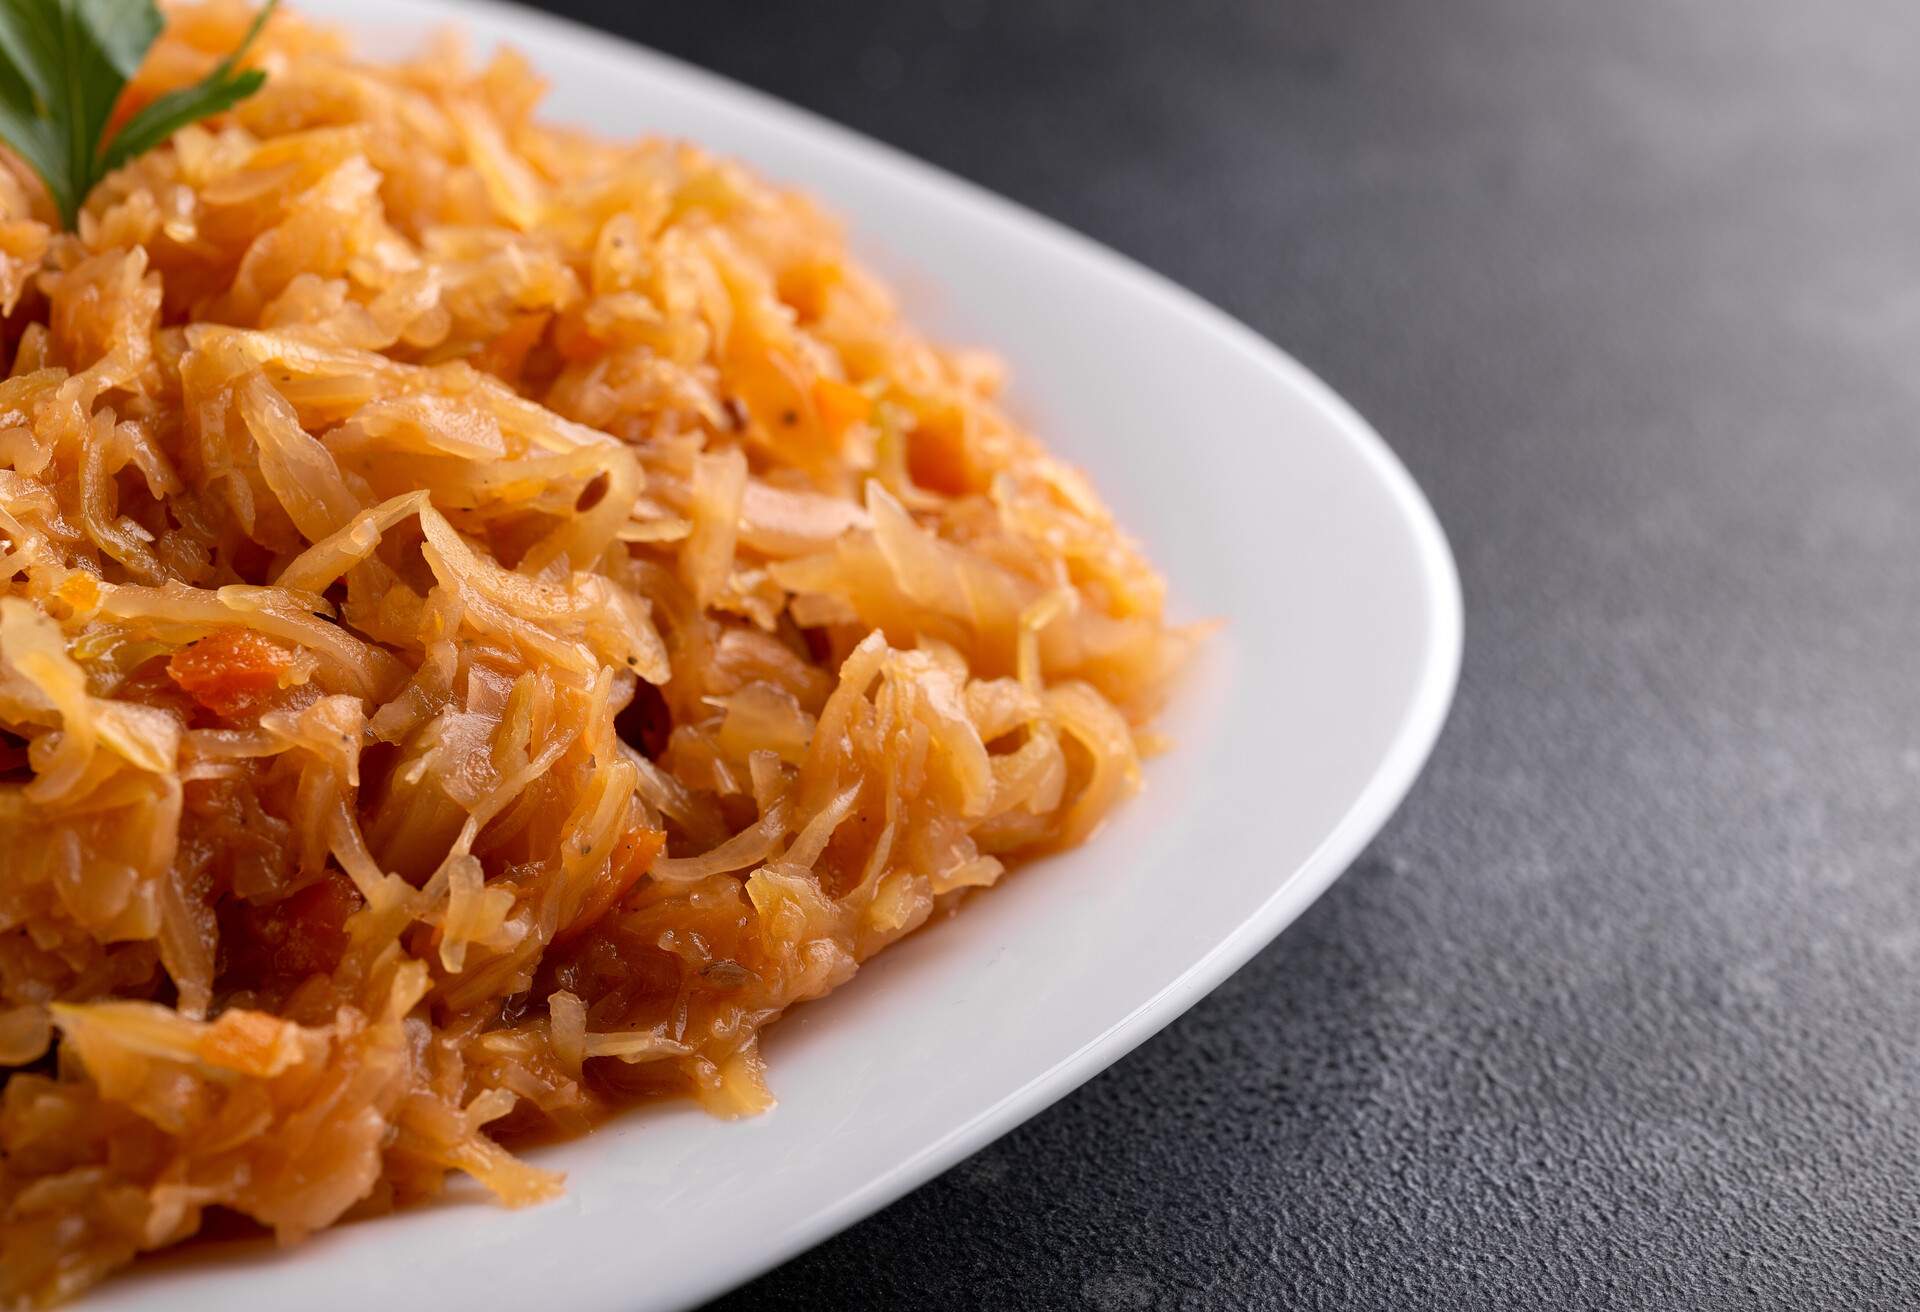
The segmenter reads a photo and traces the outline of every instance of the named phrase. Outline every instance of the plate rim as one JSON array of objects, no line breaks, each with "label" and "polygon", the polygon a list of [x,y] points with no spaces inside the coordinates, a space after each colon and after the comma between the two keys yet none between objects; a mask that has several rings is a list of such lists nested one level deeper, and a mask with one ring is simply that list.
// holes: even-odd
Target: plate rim
[{"label": "plate rim", "polygon": [[[787,119],[812,138],[861,156],[923,192],[931,188],[997,229],[1014,228],[1045,243],[1058,257],[1120,274],[1167,312],[1202,329],[1238,354],[1274,373],[1322,414],[1366,465],[1411,535],[1422,595],[1430,606],[1421,669],[1384,753],[1365,784],[1317,845],[1245,920],[1143,1003],[1034,1077],[868,1181],[795,1222],[748,1257],[708,1268],[709,1272],[678,1283],[671,1306],[694,1307],[738,1288],[875,1213],[1038,1114],[1117,1062],[1204,998],[1272,941],[1345,872],[1400,805],[1434,751],[1457,688],[1464,643],[1464,610],[1458,570],[1441,522],[1403,462],[1352,405],[1284,349],[1213,304],[1135,259],[997,192],[808,109],[610,31],[508,0],[393,0],[392,12],[404,22],[416,14],[445,24],[475,17],[573,47],[594,58],[628,61],[671,83],[735,99],[763,115]],[[310,13],[327,19],[328,0],[313,0]]]},{"label": "plate rim", "polygon": [[[1117,266],[1172,313],[1195,322],[1284,377],[1347,437],[1385,488],[1412,533],[1423,589],[1431,604],[1425,664],[1386,753],[1361,791],[1322,841],[1244,922],[1156,994],[1044,1072],[938,1138],[935,1142],[787,1230],[762,1252],[721,1275],[689,1282],[688,1308],[735,1290],[882,1209],[1035,1116],[1116,1063],[1200,1001],[1275,939],[1345,871],[1397,810],[1432,754],[1456,691],[1464,646],[1464,607],[1456,563],[1439,519],[1412,475],[1377,430],[1343,397],[1287,351],[1210,302],[1136,259],[1000,193],[790,101],[587,23],[504,0],[460,0],[460,9],[487,13],[503,24],[526,24],[557,40],[610,45],[605,54],[638,58],[665,76],[738,97],[764,112],[786,116],[836,145],[870,155],[913,183],[949,192],[996,225],[1025,228],[1077,262]],[[453,0],[405,0],[407,7],[440,8]]]}]

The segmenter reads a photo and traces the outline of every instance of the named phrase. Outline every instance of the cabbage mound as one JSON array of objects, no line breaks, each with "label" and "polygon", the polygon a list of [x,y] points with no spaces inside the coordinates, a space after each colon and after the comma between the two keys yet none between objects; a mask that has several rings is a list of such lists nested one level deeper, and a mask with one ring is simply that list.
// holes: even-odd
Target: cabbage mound
[{"label": "cabbage mound", "polygon": [[[1162,623],[1162,583],[1089,490],[996,407],[993,362],[918,338],[811,204],[683,144],[608,142],[534,121],[541,84],[511,51],[475,67],[450,37],[408,63],[357,63],[339,36],[282,13],[259,44],[265,91],[106,179],[67,235],[24,169],[0,169],[0,301],[12,363],[0,397],[0,1305],[55,1303],[138,1255],[193,1235],[210,1207],[243,1213],[285,1240],[432,1194],[464,1171],[512,1206],[552,1197],[562,1182],[500,1146],[524,1135],[578,1130],[630,1098],[688,1094],[723,1116],[768,1105],[756,1036],[788,1007],[846,983],[860,962],[1029,856],[1082,841],[1138,780],[1138,738],[1192,639]],[[136,104],[199,78],[241,35],[244,4],[180,7],[129,94]]]}]

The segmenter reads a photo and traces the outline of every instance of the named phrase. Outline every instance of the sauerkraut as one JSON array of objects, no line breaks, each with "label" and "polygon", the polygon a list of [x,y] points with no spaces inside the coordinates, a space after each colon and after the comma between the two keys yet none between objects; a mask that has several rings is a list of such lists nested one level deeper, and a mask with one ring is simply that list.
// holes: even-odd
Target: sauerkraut
[{"label": "sauerkraut", "polygon": [[[243,1214],[284,1240],[433,1194],[459,1170],[512,1206],[551,1198],[563,1183],[501,1145],[579,1128],[631,1098],[688,1094],[722,1116],[767,1106],[757,1035],[787,1008],[846,983],[862,961],[1030,856],[1080,842],[1139,781],[1138,743],[1192,637],[1162,622],[1162,583],[1090,490],[997,407],[995,364],[916,336],[812,203],[683,143],[606,141],[536,120],[541,82],[511,50],[472,63],[451,35],[400,64],[360,63],[341,36],[282,12],[253,51],[266,89],[106,178],[67,235],[24,168],[0,168],[0,305],[10,366],[0,406],[0,1304],[49,1304],[196,1230],[211,1207]],[[196,79],[235,44],[251,13],[239,2],[179,7],[128,94],[136,104]]]}]

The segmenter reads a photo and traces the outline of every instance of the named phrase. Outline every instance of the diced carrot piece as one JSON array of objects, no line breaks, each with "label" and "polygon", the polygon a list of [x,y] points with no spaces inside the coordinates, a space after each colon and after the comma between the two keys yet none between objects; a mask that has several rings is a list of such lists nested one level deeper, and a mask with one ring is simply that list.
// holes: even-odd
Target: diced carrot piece
[{"label": "diced carrot piece", "polygon": [[283,647],[253,630],[236,627],[220,629],[171,656],[166,669],[173,682],[213,713],[230,718],[247,715],[281,687],[281,676],[293,665],[292,655]]},{"label": "diced carrot piece", "polygon": [[842,267],[834,261],[809,261],[782,271],[778,283],[778,296],[792,308],[803,322],[817,319],[824,312],[828,293],[843,279]]},{"label": "diced carrot piece", "polygon": [[972,481],[963,432],[957,416],[947,416],[935,421],[924,421],[909,434],[907,442],[907,460],[909,476],[918,487],[952,496],[961,495],[970,489]]},{"label": "diced carrot piece", "polygon": [[813,388],[813,397],[822,431],[837,446],[843,441],[846,433],[854,425],[867,420],[871,412],[871,403],[867,395],[854,385],[827,376],[816,379]]}]

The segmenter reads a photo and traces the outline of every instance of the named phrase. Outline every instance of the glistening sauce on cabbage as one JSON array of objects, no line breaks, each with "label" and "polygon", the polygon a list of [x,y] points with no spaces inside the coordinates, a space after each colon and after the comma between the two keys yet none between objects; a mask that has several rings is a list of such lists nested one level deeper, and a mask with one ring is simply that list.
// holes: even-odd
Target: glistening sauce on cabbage
[{"label": "glistening sauce on cabbage", "polygon": [[[290,1242],[342,1218],[432,1195],[458,1170],[515,1206],[554,1196],[562,1181],[506,1152],[501,1136],[571,1131],[635,1096],[685,1095],[726,1116],[769,1105],[756,1037],[785,1008],[846,983],[861,962],[1023,858],[1079,843],[1138,781],[1137,740],[1192,639],[1162,623],[1162,584],[1092,493],[997,407],[995,365],[919,338],[811,203],[685,145],[608,142],[536,121],[539,81],[510,50],[474,67],[450,37],[404,64],[357,63],[339,35],[280,13],[254,48],[266,88],[105,179],[63,235],[22,169],[0,170],[0,284],[11,370],[0,391],[0,1033],[0,1300],[57,1302],[139,1254],[192,1236],[211,1207],[245,1214]],[[180,8],[131,87],[139,100],[202,76],[248,22],[243,5]]]}]

